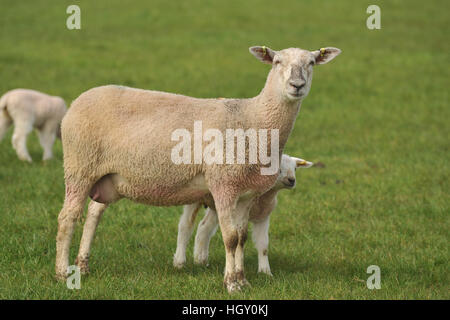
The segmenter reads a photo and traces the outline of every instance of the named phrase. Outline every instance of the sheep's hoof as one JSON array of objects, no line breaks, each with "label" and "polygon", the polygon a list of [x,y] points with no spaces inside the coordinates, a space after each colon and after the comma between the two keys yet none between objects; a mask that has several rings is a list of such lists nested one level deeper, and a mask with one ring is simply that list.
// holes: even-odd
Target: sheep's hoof
[{"label": "sheep's hoof", "polygon": [[225,285],[227,289],[228,293],[232,294],[233,293],[239,292],[243,289],[237,281],[228,281]]},{"label": "sheep's hoof", "polygon": [[90,273],[90,271],[88,262],[88,258],[83,258],[77,257],[75,261],[75,266],[76,264],[79,268],[82,275],[86,275]]},{"label": "sheep's hoof", "polygon": [[83,275],[88,275],[90,272],[89,266],[79,266],[80,270],[80,274]]},{"label": "sheep's hoof", "polygon": [[230,294],[232,293],[241,291],[244,287],[251,287],[250,283],[246,280],[242,271],[234,274],[229,275],[225,276],[224,282],[224,286],[228,289],[227,290]]},{"label": "sheep's hoof", "polygon": [[56,280],[60,282],[65,282],[67,278],[67,273],[56,272],[55,277]]},{"label": "sheep's hoof", "polygon": [[251,284],[244,278],[239,280],[238,279],[238,283],[242,289],[243,286],[244,287],[251,287]]}]

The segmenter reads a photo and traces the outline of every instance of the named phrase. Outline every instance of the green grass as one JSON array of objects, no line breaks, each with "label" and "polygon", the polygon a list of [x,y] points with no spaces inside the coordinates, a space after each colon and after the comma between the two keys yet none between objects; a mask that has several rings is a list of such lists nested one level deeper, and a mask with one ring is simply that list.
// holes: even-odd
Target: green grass
[{"label": "green grass", "polygon": [[[333,299],[449,299],[449,96],[449,1],[376,1],[382,12],[382,29],[371,31],[365,27],[366,9],[373,1],[245,1],[142,1],[76,1],[82,12],[82,30],[70,31],[65,28],[66,7],[75,1],[26,1],[3,0],[0,21],[0,93],[20,86],[62,96],[68,103],[90,87],[111,83],[173,92],[200,97],[250,97],[256,95],[263,86],[269,67],[257,62],[248,52],[249,45],[266,45],[276,49],[295,47],[315,49],[325,46],[337,46],[344,51],[333,63],[316,68],[311,93],[305,101],[285,150],[289,154],[325,164],[325,168],[302,169],[296,190],[281,192],[278,206],[272,217],[269,256],[274,278],[258,275],[256,251],[249,240],[246,247],[246,274],[253,287],[230,297],[222,286],[225,257],[220,235],[212,240],[209,268],[194,266],[192,262],[192,242],[188,249],[188,264],[184,270],[175,270],[172,265],[180,207],[148,207],[123,200],[107,210],[99,227],[92,251],[91,275],[82,278],[82,290],[71,290],[54,280],[55,240],[58,214],[63,202],[64,192],[61,142],[55,144],[55,159],[45,164],[40,160],[42,153],[34,133],[27,144],[35,163],[29,164],[18,161],[10,143],[12,130],[0,144],[0,299],[12,299]],[[367,290],[367,267],[373,264],[380,266],[382,290]],[[81,231],[79,223],[72,246],[71,261],[76,257]]]}]

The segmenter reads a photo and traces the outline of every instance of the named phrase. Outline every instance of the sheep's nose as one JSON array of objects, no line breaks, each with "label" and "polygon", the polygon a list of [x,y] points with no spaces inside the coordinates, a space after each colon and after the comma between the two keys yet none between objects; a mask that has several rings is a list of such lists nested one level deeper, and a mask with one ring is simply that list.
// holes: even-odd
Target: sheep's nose
[{"label": "sheep's nose", "polygon": [[295,178],[288,178],[288,183],[289,181],[290,185],[294,185],[295,183]]},{"label": "sheep's nose", "polygon": [[295,90],[299,90],[304,87],[305,83],[306,82],[299,83],[301,82],[295,82],[292,81],[288,83],[293,87],[297,89]]}]

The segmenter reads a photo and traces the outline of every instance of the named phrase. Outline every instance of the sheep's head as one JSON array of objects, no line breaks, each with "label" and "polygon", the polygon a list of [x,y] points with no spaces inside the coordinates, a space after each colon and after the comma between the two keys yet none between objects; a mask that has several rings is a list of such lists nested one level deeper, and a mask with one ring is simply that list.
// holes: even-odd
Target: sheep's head
[{"label": "sheep's head", "polygon": [[272,85],[276,86],[276,90],[281,93],[282,97],[289,100],[298,100],[307,96],[310,90],[313,72],[313,66],[317,64],[324,64],[330,61],[340,54],[342,50],[332,47],[321,48],[320,50],[310,51],[297,48],[290,48],[276,51],[264,46],[254,46],[249,49],[252,54],[261,61],[268,64],[272,64],[273,81]]},{"label": "sheep's head", "polygon": [[311,167],[314,163],[299,158],[291,157],[285,154],[283,154],[281,159],[280,172],[276,183],[274,188],[281,189],[286,188],[290,189],[295,187],[296,181],[296,177],[295,173],[297,168],[307,168]]}]

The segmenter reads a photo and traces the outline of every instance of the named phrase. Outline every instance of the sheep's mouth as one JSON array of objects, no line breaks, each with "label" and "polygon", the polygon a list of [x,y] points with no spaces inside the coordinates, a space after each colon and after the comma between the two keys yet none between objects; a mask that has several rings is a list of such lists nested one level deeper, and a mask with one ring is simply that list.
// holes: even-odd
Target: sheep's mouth
[{"label": "sheep's mouth", "polygon": [[296,92],[294,93],[288,92],[288,96],[293,99],[297,99],[301,98],[302,94],[300,92]]}]

